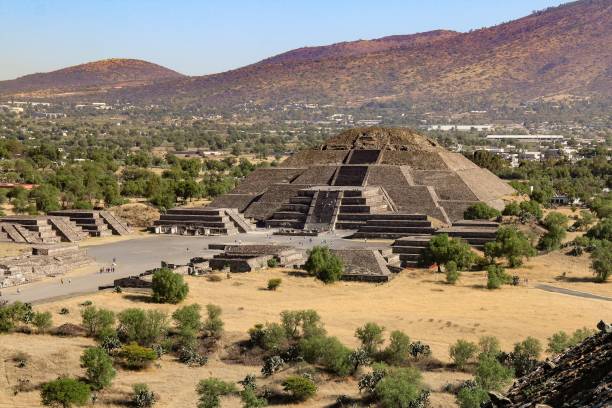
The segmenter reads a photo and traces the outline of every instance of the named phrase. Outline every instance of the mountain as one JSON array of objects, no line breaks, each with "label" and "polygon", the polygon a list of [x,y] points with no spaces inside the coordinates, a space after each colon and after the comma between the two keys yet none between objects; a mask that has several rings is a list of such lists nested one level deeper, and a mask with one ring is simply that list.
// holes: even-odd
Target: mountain
[{"label": "mountain", "polygon": [[235,70],[207,76],[181,77],[120,89],[107,91],[109,97],[137,102],[144,101],[204,105],[210,107],[225,107],[249,101],[265,105],[294,101],[328,103],[357,106],[374,102],[396,102],[425,103],[436,107],[483,102],[494,104],[513,103],[537,98],[612,97],[612,0],[582,0],[541,11],[522,18],[492,27],[461,33],[443,30],[342,43],[318,47],[306,47],[290,51]]},{"label": "mountain", "polygon": [[14,80],[0,81],[0,94],[17,94],[40,95],[64,93],[72,94],[90,91],[98,92],[107,88],[114,88],[136,86],[140,86],[158,81],[183,77],[183,75],[159,65],[137,59],[107,59],[66,68],[46,73],[38,73],[24,76]]}]

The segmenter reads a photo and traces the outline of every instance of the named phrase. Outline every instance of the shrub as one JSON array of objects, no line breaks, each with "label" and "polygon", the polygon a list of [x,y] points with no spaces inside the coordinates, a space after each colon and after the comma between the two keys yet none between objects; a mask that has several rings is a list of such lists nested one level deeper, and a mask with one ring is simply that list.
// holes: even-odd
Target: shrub
[{"label": "shrub", "polygon": [[412,357],[416,360],[423,357],[427,357],[431,356],[431,350],[430,346],[426,344],[419,341],[417,341],[410,344],[410,353]]},{"label": "shrub", "polygon": [[591,266],[594,271],[596,281],[605,283],[612,274],[612,242],[605,240],[597,244],[594,251],[591,254]]},{"label": "shrub", "polygon": [[548,345],[547,352],[557,354],[564,352],[568,348],[570,347],[570,337],[565,331],[560,331],[553,334],[548,340]]},{"label": "shrub", "polygon": [[240,392],[240,396],[243,404],[243,408],[258,408],[265,407],[269,404],[266,399],[262,397],[258,397],[256,393],[254,388],[246,387]]},{"label": "shrub", "polygon": [[508,355],[506,364],[513,366],[516,376],[522,376],[532,371],[537,364],[537,360],[541,353],[542,349],[541,343],[536,339],[532,337],[527,337],[523,342],[515,343],[513,352]]},{"label": "shrub", "polygon": [[127,345],[122,346],[118,354],[127,368],[136,370],[148,367],[153,361],[157,359],[157,353],[152,348],[142,347],[136,343],[132,343]]},{"label": "shrub", "polygon": [[568,219],[566,216],[557,212],[550,212],[543,221],[544,226],[548,229],[547,233],[541,237],[538,243],[538,248],[545,250],[551,250],[558,249],[560,246],[562,241],[566,234],[566,226]]},{"label": "shrub", "polygon": [[252,344],[257,345],[266,350],[279,350],[287,341],[285,330],[282,326],[276,323],[266,323],[265,325],[259,324],[255,325],[253,328],[249,329],[249,333]]},{"label": "shrub", "polygon": [[198,366],[202,366],[206,365],[208,361],[207,357],[198,353],[196,349],[192,346],[184,346],[179,349],[178,357],[179,361],[183,363],[193,367]]},{"label": "shrub", "polygon": [[150,408],[154,406],[157,401],[157,398],[153,391],[150,390],[147,384],[141,383],[132,385],[133,392],[131,400],[132,404],[133,405],[138,408]]},{"label": "shrub", "polygon": [[324,246],[314,246],[309,252],[309,256],[305,264],[305,268],[308,273],[327,284],[335,282],[341,278],[343,271],[343,265],[341,259],[332,253],[328,247]]},{"label": "shrub", "polygon": [[605,218],[588,230],[586,234],[587,237],[592,239],[612,241],[612,218]]},{"label": "shrub", "polygon": [[464,219],[469,220],[486,220],[497,217],[501,215],[500,211],[487,205],[487,203],[479,202],[473,205],[472,205],[465,210],[464,215]]},{"label": "shrub", "polygon": [[69,309],[65,307],[62,307],[59,312],[60,315],[68,315],[69,313]]},{"label": "shrub", "polygon": [[212,274],[207,276],[207,280],[211,282],[221,282],[223,279],[221,275],[217,274]]},{"label": "shrub", "polygon": [[203,329],[206,331],[207,335],[216,338],[220,338],[223,332],[224,323],[220,317],[222,310],[219,306],[211,304],[206,305],[207,313],[207,318],[203,325]]},{"label": "shrub", "polygon": [[316,311],[308,309],[310,310],[282,311],[281,314],[281,323],[285,331],[288,338],[298,339],[303,337],[307,337],[325,335],[325,330],[321,321],[320,317]]},{"label": "shrub", "polygon": [[264,363],[261,370],[262,375],[266,376],[266,377],[270,376],[281,369],[284,364],[284,360],[280,356],[276,355],[275,356],[271,356],[264,359]]},{"label": "shrub", "polygon": [[313,336],[301,340],[299,344],[300,355],[308,362],[312,364],[320,364],[327,370],[340,376],[345,376],[349,374],[353,371],[354,367],[350,360],[351,350],[340,342],[336,337],[318,336]]},{"label": "shrub", "polygon": [[528,337],[521,342],[515,343],[514,348],[514,353],[523,355],[530,359],[537,360],[542,352],[542,347],[541,342],[537,339],[532,337]]},{"label": "shrub", "polygon": [[524,234],[513,227],[502,227],[497,231],[495,241],[486,243],[484,249],[485,254],[489,259],[492,264],[496,258],[502,257],[506,258],[510,267],[516,267],[522,265],[522,258],[533,256],[536,252],[527,238]]},{"label": "shrub", "polygon": [[175,304],[185,299],[189,290],[187,283],[184,282],[183,277],[167,268],[162,268],[155,272],[152,279],[153,301],[159,303],[171,303]]},{"label": "shrub", "polygon": [[0,332],[6,332],[12,330],[19,322],[26,323],[31,322],[33,315],[32,308],[30,304],[17,301],[9,305],[4,305],[0,306]]},{"label": "shrub", "polygon": [[530,216],[534,217],[537,220],[541,219],[543,214],[540,204],[534,200],[527,201],[522,201],[519,205],[521,212],[521,217]]},{"label": "shrub", "polygon": [[398,330],[391,332],[389,345],[385,349],[382,354],[385,361],[392,365],[400,365],[406,362],[410,356],[410,337],[403,332]]},{"label": "shrub", "polygon": [[457,265],[455,261],[449,261],[445,266],[446,282],[450,284],[455,284],[458,280],[460,276],[460,274],[457,269]]},{"label": "shrub", "polygon": [[476,254],[471,251],[469,244],[459,239],[449,238],[447,234],[440,234],[434,236],[429,242],[427,246],[422,253],[421,260],[425,265],[437,264],[438,268],[438,272],[441,272],[441,266],[452,261],[456,264],[458,269],[467,269],[473,264],[476,259]]},{"label": "shrub", "polygon": [[475,378],[477,384],[482,388],[486,390],[490,390],[499,391],[511,381],[513,374],[512,370],[506,367],[493,357],[485,355],[482,355],[477,366]]},{"label": "shrub", "polygon": [[311,380],[302,376],[292,376],[285,379],[282,384],[285,391],[291,394],[292,399],[295,401],[304,401],[312,397],[316,394],[317,388],[314,382]]},{"label": "shrub", "polygon": [[360,340],[362,348],[369,356],[373,356],[374,354],[378,352],[379,346],[384,343],[383,335],[384,327],[372,322],[368,322],[362,327],[356,328],[355,336]]},{"label": "shrub", "polygon": [[216,408],[220,407],[220,396],[227,395],[236,392],[236,388],[234,384],[212,377],[201,381],[197,385],[196,391],[199,396],[197,407],[200,408]]},{"label": "shrub", "polygon": [[121,337],[127,342],[136,342],[144,346],[149,346],[157,342],[165,336],[168,330],[168,326],[167,315],[163,312],[156,310],[149,310],[145,311],[137,308],[128,308],[118,314],[119,326],[118,331]]},{"label": "shrub", "polygon": [[269,258],[267,262],[267,266],[270,268],[276,268],[278,265],[278,260],[275,258]]},{"label": "shrub", "polygon": [[513,202],[508,203],[505,207],[502,212],[502,215],[507,216],[519,216],[521,212],[521,210],[518,202],[513,201]]},{"label": "shrub", "polygon": [[47,311],[48,312],[36,312],[33,316],[32,323],[37,329],[38,333],[44,333],[51,328],[52,324],[52,317],[51,313]]},{"label": "shrub", "polygon": [[512,278],[507,274],[505,272],[504,268],[500,265],[490,265],[487,269],[487,289],[496,289],[500,288],[502,284],[506,284],[511,282]]},{"label": "shrub", "polygon": [[87,332],[88,336],[98,337],[113,330],[112,327],[115,322],[115,313],[106,309],[98,309],[94,306],[90,305],[85,307],[81,312],[82,319],[82,323]]},{"label": "shrub", "polygon": [[492,336],[482,336],[479,340],[479,347],[481,356],[485,356],[496,357],[501,351],[500,342],[496,337]]},{"label": "shrub", "polygon": [[450,347],[449,352],[451,358],[459,370],[463,370],[470,360],[472,360],[476,354],[478,347],[477,345],[471,342],[465,340],[459,339],[455,344]]},{"label": "shrub", "polygon": [[280,285],[282,283],[282,279],[278,278],[268,279],[267,289],[273,291],[277,289]]},{"label": "shrub", "polygon": [[382,407],[389,408],[411,408],[420,399],[422,389],[420,372],[415,367],[408,367],[406,368],[397,368],[389,371],[375,386],[375,396],[380,402]]},{"label": "shrub", "polygon": [[80,359],[82,367],[86,368],[86,376],[92,388],[96,390],[102,389],[110,385],[113,379],[116,375],[116,371],[113,367],[111,358],[108,355],[102,348],[96,347],[90,347],[85,350]]},{"label": "shrub", "polygon": [[201,320],[201,313],[200,315],[201,306],[197,304],[191,304],[193,305],[184,306],[180,308],[176,309],[172,315],[173,320],[174,320],[178,330],[182,332],[186,330],[197,332],[200,330],[202,325]]},{"label": "shrub", "polygon": [[79,406],[83,406],[89,401],[91,392],[88,385],[77,380],[65,377],[61,377],[57,379],[43,384],[41,388],[41,399],[43,405],[52,406],[60,406],[66,408],[72,407],[74,405]]},{"label": "shrub", "polygon": [[457,401],[460,408],[480,408],[482,403],[489,401],[489,397],[487,391],[475,384],[474,385],[461,387],[457,395]]}]

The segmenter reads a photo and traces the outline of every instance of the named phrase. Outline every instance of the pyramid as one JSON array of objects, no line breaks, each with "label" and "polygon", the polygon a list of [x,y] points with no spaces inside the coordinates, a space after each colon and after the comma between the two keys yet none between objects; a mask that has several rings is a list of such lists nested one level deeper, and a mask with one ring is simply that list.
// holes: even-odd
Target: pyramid
[{"label": "pyramid", "polygon": [[235,208],[245,216],[269,227],[312,230],[352,229],[387,237],[433,232],[433,226],[449,225],[463,218],[464,211],[473,204],[483,202],[497,209],[503,208],[502,197],[515,191],[489,171],[479,167],[460,154],[447,151],[437,143],[409,129],[370,127],[347,130],[331,138],[317,148],[299,151],[276,167],[257,169],[243,180],[233,191],[217,198],[208,206],[215,208]]}]

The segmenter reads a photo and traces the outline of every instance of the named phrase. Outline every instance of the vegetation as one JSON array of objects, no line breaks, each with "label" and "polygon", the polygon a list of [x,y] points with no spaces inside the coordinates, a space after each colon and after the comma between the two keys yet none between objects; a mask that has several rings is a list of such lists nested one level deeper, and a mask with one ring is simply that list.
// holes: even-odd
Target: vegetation
[{"label": "vegetation", "polygon": [[604,240],[597,244],[591,255],[592,263],[591,265],[594,271],[594,273],[598,282],[606,282],[612,274],[612,241]]},{"label": "vegetation", "polygon": [[52,321],[52,317],[51,313],[47,311],[48,312],[36,312],[33,314],[32,323],[37,329],[38,333],[42,334],[49,330],[52,326],[53,322]]},{"label": "vegetation", "polygon": [[116,371],[113,367],[112,361],[106,351],[98,347],[91,347],[86,349],[82,355],[80,360],[83,367],[86,368],[86,377],[89,383],[94,390],[100,390],[109,386],[116,375]]},{"label": "vegetation", "polygon": [[96,337],[100,337],[113,331],[113,326],[115,323],[115,313],[106,309],[99,309],[92,305],[86,307],[81,311],[82,323],[86,330],[89,336]]},{"label": "vegetation", "polygon": [[449,353],[451,358],[455,364],[457,368],[461,370],[465,369],[466,365],[474,358],[478,350],[478,346],[474,343],[465,340],[459,339],[456,343],[450,346]]},{"label": "vegetation", "polygon": [[499,265],[489,265],[487,268],[487,289],[499,289],[502,285],[510,282],[511,278],[510,276],[506,274],[504,268]]},{"label": "vegetation", "polygon": [[284,390],[289,393],[294,401],[304,401],[312,397],[316,394],[317,388],[315,383],[311,379],[301,376],[290,376],[283,381],[282,385]]},{"label": "vegetation", "polygon": [[332,253],[328,247],[324,246],[314,246],[309,252],[308,258],[305,264],[305,268],[308,273],[327,284],[335,282],[341,278],[343,271],[343,265],[341,259]]},{"label": "vegetation", "polygon": [[549,212],[542,223],[548,230],[546,234],[541,237],[538,243],[538,248],[545,250],[551,250],[558,249],[561,245],[563,239],[565,238],[568,219],[565,215],[557,212]]},{"label": "vegetation", "polygon": [[134,342],[126,345],[123,345],[119,351],[118,355],[125,367],[130,369],[139,370],[147,367],[158,358],[157,353],[151,348],[143,347]]},{"label": "vegetation", "polygon": [[384,332],[384,328],[373,322],[368,322],[363,326],[356,329],[355,336],[360,340],[361,344],[361,348],[366,352],[368,356],[373,356],[379,351],[379,347],[384,343],[383,332]]},{"label": "vegetation", "polygon": [[471,251],[469,244],[464,241],[457,239],[449,238],[447,234],[440,234],[434,236],[429,242],[422,255],[422,262],[427,265],[437,264],[438,272],[441,272],[441,265],[445,265],[452,261],[456,264],[457,269],[462,270],[469,268],[476,261],[476,254]]},{"label": "vegetation", "polygon": [[152,281],[153,301],[159,303],[170,303],[175,304],[184,300],[188,293],[189,289],[182,276],[167,268],[162,268],[154,273]]},{"label": "vegetation", "polygon": [[552,335],[548,340],[548,345],[547,352],[555,354],[559,354],[576,345],[580,343],[585,339],[595,333],[595,331],[584,327],[585,328],[577,329],[570,337],[566,332],[562,331],[557,332]]},{"label": "vegetation", "polygon": [[216,408],[220,407],[220,397],[226,395],[236,392],[236,388],[234,384],[212,377],[201,381],[197,385],[196,391],[199,397],[197,408]]},{"label": "vegetation", "polygon": [[499,227],[497,232],[495,241],[486,243],[484,249],[485,254],[489,259],[492,264],[496,258],[506,258],[508,262],[509,267],[513,268],[521,265],[524,258],[534,256],[536,252],[525,235],[514,227]]},{"label": "vegetation", "polygon": [[203,329],[207,334],[209,336],[217,339],[221,337],[223,331],[224,323],[220,318],[222,310],[219,306],[211,304],[206,305],[207,314],[207,318],[203,325]]},{"label": "vegetation", "polygon": [[135,308],[130,308],[124,310],[118,314],[119,325],[117,330],[120,337],[126,342],[135,342],[143,346],[150,346],[158,342],[164,337],[169,329],[167,315],[161,311],[155,310],[146,310]]},{"label": "vegetation", "polygon": [[479,202],[468,207],[464,213],[464,219],[471,220],[488,220],[499,216],[502,214],[496,209],[491,207],[485,203]]},{"label": "vegetation", "polygon": [[481,355],[476,370],[475,381],[480,387],[486,390],[490,390],[499,391],[510,382],[513,376],[513,371],[501,363],[494,357],[487,355]]},{"label": "vegetation", "polygon": [[458,271],[456,262],[454,261],[448,261],[445,266],[446,282],[450,284],[455,284],[458,280],[460,276],[460,272]]},{"label": "vegetation", "polygon": [[18,323],[30,323],[33,317],[33,313],[31,305],[17,301],[11,304],[0,306],[0,332],[7,332],[14,329]]},{"label": "vegetation", "polygon": [[65,377],[60,377],[58,379],[42,384],[41,389],[41,399],[43,405],[52,406],[60,406],[64,408],[69,408],[73,406],[83,406],[89,401],[91,392],[90,387],[86,384],[74,379]]},{"label": "vegetation", "polygon": [[281,285],[282,281],[282,279],[280,278],[273,278],[268,280],[267,289],[273,291],[274,291]]},{"label": "vegetation", "polygon": [[154,406],[157,401],[157,397],[149,388],[147,384],[141,383],[132,385],[132,392],[131,403],[137,408],[150,408]]},{"label": "vegetation", "polygon": [[421,381],[421,374],[416,368],[410,367],[398,368],[389,369],[380,381],[375,385],[374,392],[376,398],[380,403],[382,407],[389,408],[410,408],[415,406],[423,396],[423,389]]}]

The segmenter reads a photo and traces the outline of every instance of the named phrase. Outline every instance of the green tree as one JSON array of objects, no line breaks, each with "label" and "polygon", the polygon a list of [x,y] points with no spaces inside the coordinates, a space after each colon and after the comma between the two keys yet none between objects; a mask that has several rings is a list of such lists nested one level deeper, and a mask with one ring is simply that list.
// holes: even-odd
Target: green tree
[{"label": "green tree", "polygon": [[80,360],[83,367],[86,368],[86,376],[92,388],[96,390],[99,390],[109,386],[116,374],[111,358],[108,355],[102,348],[96,347],[91,347],[86,349],[82,355]]},{"label": "green tree", "polygon": [[598,282],[606,282],[612,273],[612,242],[605,240],[599,242],[596,246],[595,250],[591,253],[591,266]]},{"label": "green tree", "polygon": [[419,400],[422,391],[421,374],[415,367],[407,367],[405,368],[397,368],[389,371],[375,386],[375,396],[380,402],[382,407],[387,408],[411,408],[415,402]]},{"label": "green tree", "polygon": [[538,245],[539,248],[545,250],[553,250],[559,248],[566,234],[566,230],[568,219],[565,215],[557,212],[550,212],[543,221],[543,225],[548,229],[547,233],[540,238]]},{"label": "green tree", "polygon": [[61,377],[55,380],[45,383],[41,386],[41,396],[42,404],[48,406],[59,406],[65,408],[69,408],[73,406],[83,406],[89,401],[91,392],[89,385],[83,383],[77,380],[65,377]]},{"label": "green tree", "polygon": [[335,282],[341,278],[343,271],[343,265],[341,259],[330,251],[329,247],[323,246],[314,246],[309,252],[309,256],[305,264],[305,268],[308,273],[327,284]]},{"label": "green tree", "polygon": [[430,265],[434,263],[437,264],[438,272],[441,272],[441,265],[444,265],[452,261],[456,264],[458,269],[461,270],[468,268],[474,263],[476,256],[471,250],[469,245],[464,241],[457,239],[449,238],[447,234],[437,234],[429,242],[422,255],[422,259],[424,263]]},{"label": "green tree", "polygon": [[370,356],[375,355],[379,351],[379,347],[384,343],[383,333],[385,328],[373,322],[368,322],[363,326],[356,329],[355,336],[360,340],[362,349]]},{"label": "green tree", "polygon": [[189,331],[198,332],[202,326],[200,309],[201,311],[201,306],[197,304],[191,304],[193,305],[184,306],[175,310],[172,315],[173,321],[174,319],[176,325],[179,332],[185,331]]},{"label": "green tree", "polygon": [[591,239],[612,241],[612,218],[605,218],[598,223],[587,231],[586,236]]},{"label": "green tree", "polygon": [[201,381],[197,385],[196,391],[199,396],[197,407],[200,408],[216,408],[220,407],[220,397],[231,394],[236,392],[236,388],[234,384],[212,377]]},{"label": "green tree", "polygon": [[507,259],[510,267],[516,267],[521,265],[524,257],[534,256],[536,252],[526,236],[514,227],[502,227],[497,231],[495,241],[486,243],[484,250],[485,254],[492,262],[497,258],[503,257]]},{"label": "green tree", "polygon": [[487,390],[499,391],[510,382],[513,376],[513,373],[511,369],[506,367],[498,361],[494,357],[486,355],[482,355],[477,366],[475,378],[477,384],[484,389]]},{"label": "green tree", "polygon": [[30,196],[36,203],[36,207],[38,211],[46,212],[50,211],[59,210],[61,207],[59,200],[60,191],[55,187],[51,185],[47,184],[43,184],[31,191]]},{"label": "green tree", "polygon": [[487,289],[496,289],[500,288],[504,284],[510,282],[510,277],[505,273],[504,268],[500,265],[496,265],[494,264],[487,267]]},{"label": "green tree", "polygon": [[211,304],[206,305],[207,313],[207,318],[203,325],[203,328],[209,336],[216,338],[220,338],[223,331],[224,323],[220,318],[222,310],[219,306]]},{"label": "green tree", "polygon": [[455,364],[458,369],[463,370],[466,366],[475,356],[478,350],[478,346],[474,343],[462,339],[458,339],[456,343],[450,346],[449,353],[451,358]]},{"label": "green tree", "polygon": [[314,382],[306,377],[298,376],[290,376],[283,381],[282,385],[284,390],[289,393],[294,401],[304,401],[312,397],[316,394],[317,388]]},{"label": "green tree", "polygon": [[52,317],[51,313],[47,311],[48,312],[35,312],[33,316],[32,323],[37,329],[38,333],[44,333],[51,328],[52,324]]},{"label": "green tree", "polygon": [[129,342],[136,342],[141,345],[146,346],[150,346],[162,340],[166,335],[169,329],[167,316],[164,312],[157,310],[145,310],[137,308],[129,308],[122,311],[118,314],[119,325],[118,330],[119,334]]},{"label": "green tree", "polygon": [[457,395],[457,401],[460,408],[480,408],[482,404],[490,400],[489,399],[488,392],[482,388],[478,386],[471,387],[462,387],[459,391]]},{"label": "green tree", "polygon": [[457,265],[455,261],[448,261],[450,262],[446,263],[445,268],[446,282],[450,284],[455,284],[458,280],[460,276],[460,272],[457,269]]},{"label": "green tree", "polygon": [[103,308],[98,309],[94,306],[87,306],[81,311],[82,323],[86,330],[88,335],[94,337],[99,337],[110,332],[115,322],[115,314],[111,311]]},{"label": "green tree", "polygon": [[160,303],[171,303],[175,304],[185,299],[188,293],[189,289],[182,276],[167,268],[161,268],[155,272],[152,279],[153,301]]},{"label": "green tree", "polygon": [[464,213],[464,219],[469,220],[488,220],[499,216],[502,214],[496,209],[491,207],[485,203],[479,202],[468,207]]},{"label": "green tree", "polygon": [[404,333],[404,332],[396,330],[391,332],[389,340],[389,344],[384,350],[382,354],[386,362],[392,365],[400,365],[408,361],[410,356],[411,344],[409,336]]},{"label": "green tree", "polygon": [[493,336],[481,336],[479,342],[480,356],[487,356],[495,358],[501,353],[501,348],[499,340]]}]

